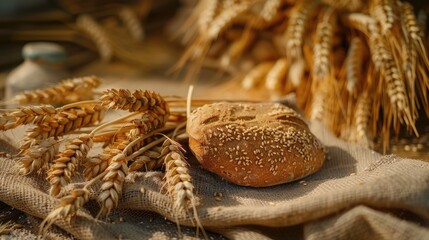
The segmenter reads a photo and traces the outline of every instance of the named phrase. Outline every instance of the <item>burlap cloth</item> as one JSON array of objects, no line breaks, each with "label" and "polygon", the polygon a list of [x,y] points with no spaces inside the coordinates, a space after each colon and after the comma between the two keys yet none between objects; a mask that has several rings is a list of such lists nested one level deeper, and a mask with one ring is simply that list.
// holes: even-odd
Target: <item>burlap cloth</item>
[{"label": "burlap cloth", "polygon": [[[212,239],[222,238],[217,234],[234,239],[343,239],[429,239],[429,163],[392,156],[383,156],[373,151],[338,140],[318,123],[310,123],[311,131],[324,143],[328,151],[328,158],[320,171],[300,181],[267,188],[252,188],[233,185],[202,169],[191,159],[192,164],[191,173],[197,193],[201,197],[202,203],[198,208],[199,218]],[[192,225],[190,219],[174,211],[171,199],[160,193],[162,182],[162,172],[148,172],[139,175],[134,183],[127,183],[118,209],[107,219],[97,220],[92,217],[98,212],[98,205],[94,202],[88,203],[71,224],[59,221],[58,226],[80,239],[168,239],[179,236],[177,226],[171,221],[178,219],[183,226],[181,230],[184,237],[193,238],[195,234],[194,228],[186,227]],[[17,164],[12,160],[0,159],[0,201],[37,218],[44,218],[55,206],[57,200],[47,194],[48,185],[41,175],[21,176],[16,173]]]}]

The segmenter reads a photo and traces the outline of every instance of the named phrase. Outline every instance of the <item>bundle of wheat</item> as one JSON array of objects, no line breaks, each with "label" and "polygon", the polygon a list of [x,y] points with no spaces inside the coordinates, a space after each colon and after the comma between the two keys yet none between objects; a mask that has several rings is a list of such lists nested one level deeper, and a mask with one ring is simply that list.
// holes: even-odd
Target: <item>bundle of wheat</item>
[{"label": "bundle of wheat", "polygon": [[[130,178],[130,172],[160,169],[164,166],[166,170],[165,185],[167,189],[166,193],[175,201],[179,211],[187,211],[191,206],[194,215],[190,216],[197,218],[195,207],[198,203],[193,191],[192,178],[188,173],[187,163],[178,142],[183,137],[186,120],[184,109],[184,100],[174,99],[172,105],[177,107],[170,109],[169,102],[157,93],[150,91],[137,90],[133,92],[123,89],[108,89],[98,98],[93,90],[100,83],[96,77],[70,79],[48,88],[26,92],[9,101],[21,103],[51,104],[70,103],[56,108],[51,105],[30,105],[15,109],[5,109],[0,119],[1,130],[5,131],[24,125],[35,125],[29,128],[16,158],[20,161],[18,170],[22,174],[44,174],[50,185],[49,195],[61,197],[58,207],[49,214],[41,226],[42,234],[58,219],[71,220],[81,207],[91,199],[97,200],[100,205],[99,216],[107,216],[119,203],[126,178]],[[103,122],[104,113],[108,110],[127,110],[129,114],[107,122]],[[79,172],[87,179],[83,187],[66,190],[66,186],[79,180]],[[91,151],[96,143],[102,143],[103,153],[94,155]],[[78,101],[82,96],[93,100]],[[183,105],[179,111],[178,105]],[[98,180],[103,183],[97,185]],[[95,195],[89,193],[96,191]]]},{"label": "bundle of wheat", "polygon": [[417,118],[429,116],[428,92],[429,88],[428,72],[429,62],[427,54],[426,13],[421,10],[416,18],[412,5],[404,1],[378,0],[370,1],[370,5],[361,0],[343,1],[331,1],[305,0],[301,1],[275,0],[250,1],[202,0],[195,5],[187,6],[193,10],[183,28],[184,41],[188,46],[177,66],[182,67],[190,61],[190,74],[195,74],[201,66],[207,65],[232,74],[235,80],[240,75],[244,89],[263,87],[275,97],[292,92],[297,94],[297,102],[310,119],[322,121],[338,135],[347,140],[371,146],[381,132],[381,140],[386,151],[392,131],[397,135],[402,128],[419,135],[415,125]]}]

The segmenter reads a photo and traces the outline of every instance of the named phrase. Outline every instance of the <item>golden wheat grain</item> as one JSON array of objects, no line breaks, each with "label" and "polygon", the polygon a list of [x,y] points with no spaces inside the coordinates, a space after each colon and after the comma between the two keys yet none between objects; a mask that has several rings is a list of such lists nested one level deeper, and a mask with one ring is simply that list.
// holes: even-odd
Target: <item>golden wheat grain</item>
[{"label": "golden wheat grain", "polygon": [[37,171],[42,168],[47,166],[49,162],[53,160],[58,152],[60,143],[61,142],[53,137],[41,140],[37,140],[32,144],[28,150],[23,153],[21,159],[20,157],[19,172],[21,174],[29,174]]},{"label": "golden wheat grain", "polygon": [[93,178],[106,170],[111,158],[112,157],[108,154],[98,154],[98,155],[86,158],[84,162],[83,160],[83,165],[85,168],[82,174],[86,180],[89,180]]},{"label": "golden wheat grain", "polygon": [[64,197],[60,199],[57,207],[47,215],[48,216],[44,219],[39,228],[39,234],[42,235],[47,232],[48,228],[58,219],[65,219],[70,222],[72,218],[76,215],[78,211],[83,205],[89,201],[89,191],[86,189],[74,189],[71,193]]},{"label": "golden wheat grain", "polygon": [[266,76],[265,82],[265,86],[268,90],[280,92],[282,91],[282,86],[286,79],[288,68],[288,62],[286,58],[279,58],[272,67],[269,71]]},{"label": "golden wheat grain", "polygon": [[12,100],[20,104],[38,103],[43,104],[61,104],[83,100],[89,99],[89,97],[92,97],[92,90],[100,85],[100,81],[97,77],[93,76],[86,77],[76,78],[64,80],[58,84],[51,87],[44,88],[30,91],[25,91],[15,96]]},{"label": "golden wheat grain", "polygon": [[132,160],[132,162],[129,167],[129,171],[131,172],[136,171],[143,169],[145,170],[143,171],[150,171],[156,168],[161,167],[163,163],[163,159],[161,157],[160,159],[161,152],[161,148],[155,147],[145,152],[141,155]]},{"label": "golden wheat grain", "polygon": [[299,59],[303,57],[302,48],[304,38],[304,34],[307,25],[310,19],[311,14],[313,9],[317,6],[318,2],[310,0],[308,1],[301,1],[293,7],[291,11],[291,15],[289,19],[285,34],[286,44],[286,56],[292,60]]},{"label": "golden wheat grain", "polygon": [[87,134],[83,134],[78,137],[72,140],[58,156],[58,157],[55,161],[51,166],[49,170],[47,179],[50,183],[51,186],[50,191],[50,195],[54,196],[58,195],[62,188],[68,184],[71,180],[81,163],[86,157],[93,144],[91,137]]},{"label": "golden wheat grain", "polygon": [[120,153],[113,157],[109,165],[106,170],[106,174],[103,178],[103,182],[100,188],[100,192],[97,199],[101,206],[98,216],[103,216],[108,215],[113,208],[117,206],[122,193],[123,184],[128,173],[127,161],[126,154]]},{"label": "golden wheat grain", "polygon": [[357,37],[353,37],[350,44],[345,62],[346,72],[346,89],[350,94],[354,94],[357,92],[356,85],[358,84],[362,71],[363,66],[364,46],[361,38]]},{"label": "golden wheat grain", "polygon": [[145,134],[146,134],[156,129],[164,126],[168,119],[168,118],[169,117],[164,114],[159,114],[156,112],[149,111],[145,113],[144,113],[141,118],[135,119],[131,121],[137,126],[137,127],[139,131],[138,135]]},{"label": "golden wheat grain", "polygon": [[272,62],[263,62],[261,63],[260,63],[246,74],[243,79],[241,83],[243,88],[245,89],[249,89],[253,88],[259,84],[265,77],[268,72],[272,68],[273,64]]},{"label": "golden wheat grain", "polygon": [[77,18],[76,23],[79,29],[80,29],[85,33],[93,40],[96,45],[99,54],[102,60],[109,61],[113,58],[114,54],[113,49],[109,40],[108,36],[101,26],[97,23],[95,19],[89,15],[82,15]]},{"label": "golden wheat grain", "polygon": [[333,44],[334,26],[333,8],[328,8],[324,10],[322,20],[318,23],[316,33],[316,42],[314,45],[313,51],[314,55],[313,60],[313,78],[316,80],[323,80],[330,75],[331,70],[332,66],[331,58]]}]

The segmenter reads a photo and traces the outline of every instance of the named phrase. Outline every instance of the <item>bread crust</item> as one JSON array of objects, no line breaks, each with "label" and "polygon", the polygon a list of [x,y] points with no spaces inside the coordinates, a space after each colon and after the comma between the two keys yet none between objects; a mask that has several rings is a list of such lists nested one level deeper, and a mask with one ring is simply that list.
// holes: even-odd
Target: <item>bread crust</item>
[{"label": "bread crust", "polygon": [[187,128],[190,148],[203,168],[212,172],[233,183],[244,186],[262,187],[280,184],[300,179],[313,173],[320,169],[325,159],[325,153],[322,145],[316,137],[311,133],[306,124],[295,111],[283,105],[275,103],[232,103],[220,102],[201,107],[192,112],[188,119]]}]

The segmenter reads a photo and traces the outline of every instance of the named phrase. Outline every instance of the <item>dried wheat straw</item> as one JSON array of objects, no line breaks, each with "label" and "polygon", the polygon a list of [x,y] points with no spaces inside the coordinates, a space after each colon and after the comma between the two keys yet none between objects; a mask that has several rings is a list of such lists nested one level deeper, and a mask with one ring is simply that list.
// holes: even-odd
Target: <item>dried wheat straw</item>
[{"label": "dried wheat straw", "polygon": [[51,87],[34,90],[30,91],[26,91],[15,96],[12,100],[20,104],[38,103],[45,104],[62,104],[66,103],[79,101],[88,99],[88,97],[92,97],[92,90],[100,85],[100,81],[97,77],[93,76],[86,77],[76,78],[64,80],[58,84]]},{"label": "dried wheat straw", "polygon": [[47,179],[50,183],[51,186],[50,191],[50,195],[54,196],[58,195],[62,188],[68,184],[71,180],[81,163],[86,157],[93,144],[91,137],[87,134],[82,134],[77,138],[72,140],[59,155],[55,162],[51,166],[49,170]]},{"label": "dried wheat straw", "polygon": [[25,151],[20,159],[20,163],[19,172],[21,174],[29,174],[35,172],[44,167],[47,167],[48,163],[53,160],[58,152],[60,143],[61,142],[53,137],[41,140],[35,140],[28,150]]}]

